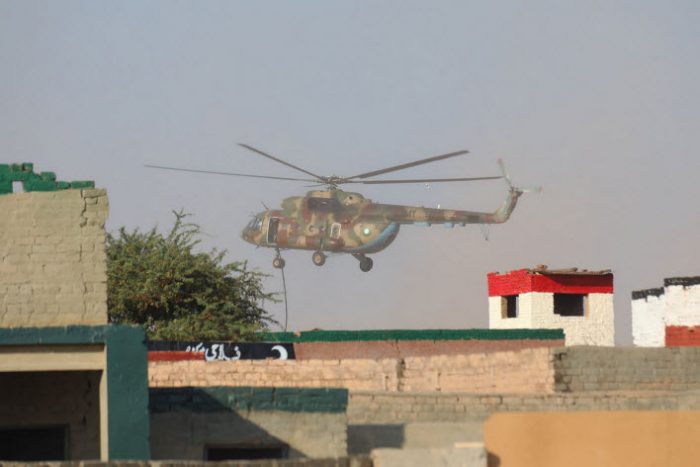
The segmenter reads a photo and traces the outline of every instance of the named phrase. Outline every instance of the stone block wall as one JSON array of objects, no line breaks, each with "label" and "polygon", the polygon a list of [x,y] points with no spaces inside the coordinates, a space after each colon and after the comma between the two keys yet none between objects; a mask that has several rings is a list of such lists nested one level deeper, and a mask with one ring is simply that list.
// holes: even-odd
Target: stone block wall
[{"label": "stone block wall", "polygon": [[642,390],[683,391],[700,389],[700,348],[613,348],[574,347],[553,350],[556,392]]},{"label": "stone block wall", "polygon": [[107,303],[105,236],[104,226],[108,213],[108,202],[105,189],[71,189],[51,192],[31,192],[0,195],[0,307],[0,327],[84,325],[107,324]]},{"label": "stone block wall", "polygon": [[505,394],[501,393],[485,394],[447,393],[393,393],[370,391],[356,391],[350,393],[347,413],[349,426],[379,425],[392,426],[405,423],[442,422],[462,422],[470,420],[485,420],[491,413],[502,412],[592,411],[627,410],[700,410],[700,392],[694,391],[685,393],[656,391],[626,391],[544,394]]}]

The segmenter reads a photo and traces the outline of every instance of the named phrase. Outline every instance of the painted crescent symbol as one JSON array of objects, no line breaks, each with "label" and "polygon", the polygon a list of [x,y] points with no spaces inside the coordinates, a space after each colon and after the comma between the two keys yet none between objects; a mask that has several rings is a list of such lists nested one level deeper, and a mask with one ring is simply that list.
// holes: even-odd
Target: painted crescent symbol
[{"label": "painted crescent symbol", "polygon": [[279,345],[274,345],[271,350],[273,351],[277,351],[279,354],[279,360],[287,360],[288,358],[288,353],[286,349],[283,346]]}]

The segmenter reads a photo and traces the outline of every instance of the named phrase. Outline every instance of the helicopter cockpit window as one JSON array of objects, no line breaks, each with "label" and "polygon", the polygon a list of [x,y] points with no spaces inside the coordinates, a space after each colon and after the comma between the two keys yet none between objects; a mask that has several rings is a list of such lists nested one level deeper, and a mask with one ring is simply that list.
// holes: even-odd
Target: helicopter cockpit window
[{"label": "helicopter cockpit window", "polygon": [[254,217],[248,224],[247,227],[249,230],[259,231],[261,229],[262,225],[262,219],[258,217]]},{"label": "helicopter cockpit window", "polygon": [[337,202],[334,198],[308,198],[307,205],[310,210],[321,211],[329,211],[333,210],[336,206]]}]

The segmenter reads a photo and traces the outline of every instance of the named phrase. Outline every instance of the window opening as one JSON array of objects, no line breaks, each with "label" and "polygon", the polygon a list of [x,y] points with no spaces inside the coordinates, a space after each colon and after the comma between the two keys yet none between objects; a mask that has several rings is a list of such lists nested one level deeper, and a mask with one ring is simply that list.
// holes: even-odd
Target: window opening
[{"label": "window opening", "polygon": [[341,224],[336,222],[331,225],[330,236],[332,239],[336,239],[336,240],[340,238],[341,228]]},{"label": "window opening", "polygon": [[277,244],[277,237],[280,218],[270,218],[268,226],[267,239],[268,244]]},{"label": "window opening", "polygon": [[575,316],[582,317],[586,315],[588,300],[588,294],[566,294],[554,293],[554,313],[561,316]]},{"label": "window opening", "polygon": [[509,296],[501,296],[501,310],[502,318],[506,319],[513,318],[517,318],[519,315],[519,295],[513,295]]},{"label": "window opening", "polygon": [[67,460],[67,451],[66,426],[59,426],[45,427],[0,428],[0,459],[11,461],[52,461]]}]

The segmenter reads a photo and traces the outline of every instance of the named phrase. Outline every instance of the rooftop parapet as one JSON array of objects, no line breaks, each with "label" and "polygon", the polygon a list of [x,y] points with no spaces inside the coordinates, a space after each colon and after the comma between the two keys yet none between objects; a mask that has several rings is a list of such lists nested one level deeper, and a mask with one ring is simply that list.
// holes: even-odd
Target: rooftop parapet
[{"label": "rooftop parapet", "polygon": [[58,181],[55,172],[34,172],[34,163],[25,162],[19,163],[0,164],[0,195],[13,193],[13,182],[21,182],[25,192],[47,192],[70,189],[82,189],[95,187],[94,181]]}]

